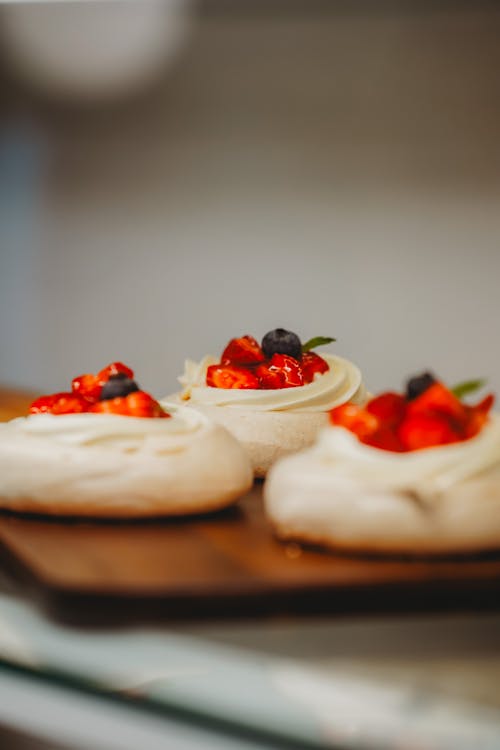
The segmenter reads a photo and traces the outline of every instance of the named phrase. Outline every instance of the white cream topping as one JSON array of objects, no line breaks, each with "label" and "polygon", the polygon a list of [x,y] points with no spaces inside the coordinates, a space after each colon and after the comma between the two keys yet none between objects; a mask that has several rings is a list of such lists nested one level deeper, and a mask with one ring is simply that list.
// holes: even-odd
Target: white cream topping
[{"label": "white cream topping", "polygon": [[321,432],[316,445],[312,450],[334,469],[336,476],[352,478],[366,485],[391,489],[413,490],[421,496],[433,496],[460,482],[494,469],[500,469],[500,415],[494,414],[477,437],[461,442],[403,453],[397,453],[375,448],[361,443],[355,435],[341,427],[327,427]]},{"label": "white cream topping", "polygon": [[163,401],[162,406],[172,417],[167,419],[134,417],[110,414],[100,414],[88,413],[59,415],[45,414],[37,414],[21,417],[3,425],[1,429],[8,429],[24,434],[51,440],[58,443],[76,445],[87,445],[104,444],[109,445],[138,444],[153,440],[165,443],[165,447],[175,448],[185,437],[190,435],[208,422],[205,417],[192,409]]},{"label": "white cream topping", "polygon": [[361,373],[357,366],[344,358],[324,353],[323,357],[331,368],[323,374],[316,374],[314,381],[307,385],[281,389],[264,390],[258,389],[223,389],[206,386],[206,371],[210,365],[219,363],[217,359],[209,355],[200,362],[186,360],[184,373],[178,380],[184,387],[181,396],[182,400],[190,400],[194,403],[215,406],[243,407],[261,411],[274,411],[319,412],[326,411],[348,401],[363,403],[366,398],[366,390],[362,381]]}]

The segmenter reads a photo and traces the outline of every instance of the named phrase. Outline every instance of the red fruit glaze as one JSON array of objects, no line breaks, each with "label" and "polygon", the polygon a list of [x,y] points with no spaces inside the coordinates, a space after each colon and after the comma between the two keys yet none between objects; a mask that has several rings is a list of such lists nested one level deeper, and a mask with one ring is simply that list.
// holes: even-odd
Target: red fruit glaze
[{"label": "red fruit glaze", "polygon": [[366,406],[366,411],[375,416],[382,422],[392,426],[400,423],[404,417],[406,412],[407,404],[406,400],[404,396],[393,392],[386,392],[372,399]]},{"label": "red fruit glaze", "polygon": [[363,408],[357,405],[350,403],[346,403],[335,408],[330,411],[330,420],[332,424],[346,428],[362,439],[374,434],[380,428],[380,423],[377,417],[369,413]]},{"label": "red fruit glaze", "polygon": [[96,376],[92,374],[83,374],[73,379],[72,384],[72,391],[83,397],[89,401],[94,402],[98,400],[100,396],[102,388],[102,384]]},{"label": "red fruit glaze", "polygon": [[128,416],[167,418],[171,416],[163,410],[158,402],[145,392],[141,391],[132,392],[128,396],[102,401],[98,400],[104,383],[113,375],[122,373],[129,377],[133,377],[133,371],[121,363],[113,363],[96,375],[86,374],[79,376],[72,381],[72,392],[47,395],[39,398],[32,403],[29,410],[30,414],[50,413],[57,415],[86,412],[119,414]]},{"label": "red fruit glaze", "polygon": [[141,417],[170,417],[170,415],[163,410],[158,402],[147,393],[143,391],[137,391],[129,394],[125,399],[127,402],[130,416]]},{"label": "red fruit glaze", "polygon": [[134,375],[133,370],[128,367],[120,362],[113,362],[99,372],[97,376],[97,379],[102,385],[109,380],[110,377],[119,374],[124,374],[127,378],[133,379]]},{"label": "red fruit glaze", "polygon": [[32,403],[29,410],[29,414],[50,413],[60,415],[74,413],[82,413],[88,411],[90,406],[89,402],[81,396],[72,392],[63,392],[40,397]]},{"label": "red fruit glaze", "polygon": [[408,416],[429,413],[439,413],[453,419],[460,424],[464,423],[466,418],[466,407],[442,382],[436,382],[415,399],[408,403],[407,412]]},{"label": "red fruit glaze", "polygon": [[371,434],[359,439],[364,443],[371,446],[388,451],[397,452],[403,452],[405,449],[397,433],[391,428],[382,426],[372,434]]},{"label": "red fruit glaze", "polygon": [[103,413],[127,416],[149,418],[160,417],[160,418],[171,417],[168,413],[164,412],[158,402],[145,392],[141,391],[136,391],[125,397],[119,397],[96,403],[91,407],[91,411],[97,413]]},{"label": "red fruit glaze", "polygon": [[480,403],[473,407],[467,407],[467,420],[465,426],[465,438],[471,438],[478,434],[488,419],[488,415],[494,403],[495,399],[493,395],[489,393]]},{"label": "red fruit glaze", "polygon": [[488,415],[494,403],[494,397],[490,394],[474,407],[464,404],[442,383],[436,382],[420,396],[408,402],[404,395],[388,392],[374,398],[363,408],[349,403],[330,411],[330,420],[334,425],[343,426],[357,435],[360,441],[368,445],[393,452],[406,452],[455,443],[471,438],[478,434],[488,420]]},{"label": "red fruit glaze", "polygon": [[304,380],[301,366],[298,360],[290,356],[282,354],[274,354],[269,362],[268,367],[269,372],[280,377],[280,388],[285,388],[301,386],[304,384]]},{"label": "red fruit glaze", "polygon": [[264,389],[279,389],[283,387],[284,378],[282,373],[275,369],[271,370],[268,363],[263,363],[255,368],[254,372],[259,381],[259,388]]},{"label": "red fruit glaze", "polygon": [[259,386],[259,380],[251,370],[241,367],[229,365],[220,365],[210,365],[207,369],[206,382],[207,386],[225,389],[257,389]]},{"label": "red fruit glaze", "polygon": [[407,417],[399,428],[398,435],[405,450],[410,451],[459,442],[463,437],[452,425],[450,420],[443,414],[427,414],[423,413]]},{"label": "red fruit glaze", "polygon": [[317,373],[324,373],[330,369],[328,363],[320,356],[314,352],[310,351],[303,354],[301,360],[301,364],[303,375],[304,383],[308,384],[314,380],[314,375]]},{"label": "red fruit glaze", "polygon": [[221,359],[222,364],[251,365],[263,362],[265,358],[260,346],[254,338],[248,335],[239,338],[235,338],[231,340],[224,350]]}]

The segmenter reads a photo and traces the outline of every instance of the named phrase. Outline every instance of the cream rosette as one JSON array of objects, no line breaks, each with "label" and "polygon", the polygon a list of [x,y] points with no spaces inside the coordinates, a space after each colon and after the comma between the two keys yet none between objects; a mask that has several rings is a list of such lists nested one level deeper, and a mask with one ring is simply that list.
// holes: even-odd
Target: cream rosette
[{"label": "cream rosette", "polygon": [[207,356],[200,362],[186,360],[184,373],[179,380],[184,389],[173,397],[178,402],[184,402],[228,429],[244,446],[251,460],[256,476],[265,476],[271,465],[280,457],[307,447],[313,443],[319,430],[327,423],[327,412],[332,408],[348,401],[363,403],[366,399],[366,391],[359,368],[348,360],[331,354],[322,354],[330,369],[322,374],[317,374],[312,382],[306,385],[281,389],[223,389],[206,386],[207,367],[218,362],[215,357]]}]

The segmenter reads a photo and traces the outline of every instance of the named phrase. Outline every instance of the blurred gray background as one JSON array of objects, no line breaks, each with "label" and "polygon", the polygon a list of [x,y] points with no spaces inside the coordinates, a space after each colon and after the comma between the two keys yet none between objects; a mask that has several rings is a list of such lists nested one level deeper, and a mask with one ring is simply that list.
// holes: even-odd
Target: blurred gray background
[{"label": "blurred gray background", "polygon": [[[185,357],[219,352],[229,337],[249,332],[259,337],[276,325],[295,329],[304,339],[317,334],[337,336],[335,351],[359,363],[372,390],[400,386],[406,375],[430,366],[451,381],[485,375],[500,390],[499,314],[500,310],[500,8],[488,3],[206,3],[194,6],[190,26],[177,54],[142,86],[116,97],[61,97],[41,88],[4,55],[0,71],[0,382],[43,390],[64,390],[75,373],[97,370],[117,358],[135,367],[140,383],[158,396],[174,390]],[[10,26],[0,17],[0,33],[7,34]]]}]

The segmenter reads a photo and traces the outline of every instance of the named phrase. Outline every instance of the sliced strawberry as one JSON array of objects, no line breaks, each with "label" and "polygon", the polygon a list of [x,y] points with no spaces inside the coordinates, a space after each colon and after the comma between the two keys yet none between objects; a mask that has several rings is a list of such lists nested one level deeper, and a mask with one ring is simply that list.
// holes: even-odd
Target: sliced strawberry
[{"label": "sliced strawberry", "polygon": [[351,403],[347,403],[334,408],[330,412],[329,417],[332,424],[346,428],[358,436],[363,439],[375,434],[380,427],[379,419],[375,415],[371,414],[361,407]]},{"label": "sliced strawberry", "polygon": [[275,353],[267,365],[267,369],[270,374],[267,380],[268,385],[262,387],[270,388],[269,384],[275,377],[277,383],[279,378],[279,385],[273,386],[279,388],[285,388],[301,386],[304,384],[304,380],[301,366],[299,361],[288,355]]},{"label": "sliced strawberry", "polygon": [[454,443],[458,442],[464,438],[458,430],[453,428],[452,421],[444,413],[424,413],[408,415],[399,427],[398,434],[400,440],[405,449],[409,451]]},{"label": "sliced strawberry", "polygon": [[246,335],[240,338],[235,338],[231,340],[224,350],[221,359],[222,364],[248,365],[261,363],[266,359],[259,344],[253,337]]},{"label": "sliced strawberry", "polygon": [[120,362],[113,362],[99,372],[97,376],[97,380],[101,385],[108,381],[110,377],[115,375],[122,374],[126,375],[127,378],[133,379],[134,375],[133,370],[128,367]]},{"label": "sliced strawberry", "polygon": [[407,409],[408,416],[430,413],[436,413],[444,415],[452,419],[460,425],[464,425],[466,421],[466,407],[460,401],[445,385],[440,382],[435,382],[419,396],[413,400],[409,402]]},{"label": "sliced strawberry", "polygon": [[312,351],[310,351],[303,354],[301,360],[301,364],[303,375],[304,383],[309,383],[313,381],[316,373],[324,373],[330,369],[328,363],[320,356]]},{"label": "sliced strawberry", "polygon": [[489,418],[489,412],[494,404],[495,398],[493,394],[488,394],[478,405],[471,407],[467,407],[468,416],[465,428],[465,437],[470,438],[476,436],[481,430]]},{"label": "sliced strawberry", "polygon": [[370,400],[365,408],[369,413],[374,415],[386,426],[391,427],[400,423],[404,417],[406,412],[407,402],[404,396],[394,392],[386,392]]},{"label": "sliced strawberry", "polygon": [[361,439],[362,442],[376,448],[394,452],[404,452],[405,449],[395,429],[388,427],[381,427],[372,434],[368,435]]},{"label": "sliced strawberry", "polygon": [[489,413],[493,406],[495,401],[495,397],[494,394],[488,394],[482,401],[472,408],[476,411],[487,414]]},{"label": "sliced strawberry", "polygon": [[92,374],[83,374],[73,379],[72,384],[72,389],[74,393],[76,393],[89,401],[94,402],[98,400],[101,394],[102,384],[96,376]]},{"label": "sliced strawberry", "polygon": [[46,395],[42,396],[33,401],[29,408],[29,414],[50,413],[54,405],[57,401],[63,394],[59,393],[55,394]]},{"label": "sliced strawberry", "polygon": [[82,413],[88,411],[90,406],[89,402],[81,396],[72,392],[63,392],[40,397],[32,403],[29,410],[30,414],[49,413],[59,415],[63,414],[78,413]]},{"label": "sliced strawberry", "polygon": [[127,403],[130,416],[143,417],[168,417],[171,416],[163,410],[158,402],[147,393],[143,391],[134,391],[124,398]]},{"label": "sliced strawberry", "polygon": [[279,389],[283,387],[284,379],[283,373],[274,369],[272,371],[269,367],[269,363],[263,363],[255,368],[254,372],[259,381],[259,387],[262,389]]},{"label": "sliced strawberry", "polygon": [[206,383],[208,386],[225,389],[257,389],[259,386],[259,381],[255,374],[250,370],[242,367],[218,364],[207,367]]},{"label": "sliced strawberry", "polygon": [[167,418],[171,416],[162,409],[159,403],[144,391],[136,391],[125,397],[119,397],[96,403],[91,407],[91,411],[95,413],[99,413],[148,418]]}]

